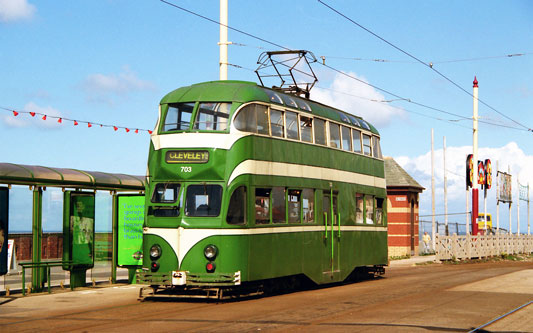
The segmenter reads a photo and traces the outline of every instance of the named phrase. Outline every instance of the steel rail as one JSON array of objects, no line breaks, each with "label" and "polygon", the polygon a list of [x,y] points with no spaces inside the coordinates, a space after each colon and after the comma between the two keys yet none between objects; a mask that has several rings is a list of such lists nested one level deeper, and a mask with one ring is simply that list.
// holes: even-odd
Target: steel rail
[{"label": "steel rail", "polygon": [[533,304],[533,301],[529,301],[529,302],[522,305],[494,319],[489,322],[482,325],[470,331],[469,332],[469,333],[478,331],[494,323],[495,322],[500,320],[515,312],[516,312],[527,306],[531,304]]}]

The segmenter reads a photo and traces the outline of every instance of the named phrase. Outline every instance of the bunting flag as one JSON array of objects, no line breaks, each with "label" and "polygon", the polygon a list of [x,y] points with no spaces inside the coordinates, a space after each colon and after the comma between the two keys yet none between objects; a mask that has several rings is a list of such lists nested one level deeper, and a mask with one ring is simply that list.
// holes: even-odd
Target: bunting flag
[{"label": "bunting flag", "polygon": [[133,131],[130,127],[126,127],[114,125],[110,125],[88,121],[79,121],[62,117],[55,116],[37,112],[8,109],[0,106],[0,108],[12,113],[15,118],[21,114],[28,114],[32,117],[35,117],[37,115],[41,116],[41,119],[44,121],[48,120],[48,118],[57,119],[57,124],[62,124],[64,120],[72,122],[75,127],[81,123],[86,123],[88,128],[92,128],[94,124],[95,125],[99,125],[101,129],[104,127],[112,128],[115,132],[119,129],[124,129],[125,133],[133,132],[137,134],[141,131],[147,132],[148,134],[152,134],[153,132],[152,130],[142,129],[137,128]]}]

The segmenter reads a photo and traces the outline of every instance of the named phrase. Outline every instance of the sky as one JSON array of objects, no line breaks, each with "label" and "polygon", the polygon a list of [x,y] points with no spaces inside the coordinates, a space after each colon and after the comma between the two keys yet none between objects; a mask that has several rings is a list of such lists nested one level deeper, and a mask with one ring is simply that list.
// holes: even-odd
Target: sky
[{"label": "sky", "polygon": [[[430,220],[431,206],[431,129],[434,133],[436,215],[444,213],[444,180],[443,141],[446,136],[446,164],[449,213],[465,213],[465,158],[472,149],[472,82],[476,76],[479,83],[479,159],[492,159],[494,170],[510,171],[513,176],[514,200],[518,197],[516,177],[522,184],[533,183],[533,132],[527,130],[533,127],[533,1],[376,1],[322,0],[339,14],[317,0],[288,1],[274,0],[269,2],[229,0],[229,26],[243,32],[229,30],[229,79],[259,82],[254,72],[260,53],[284,48],[309,50],[317,59],[312,68],[319,80],[311,92],[311,98],[363,117],[379,128],[383,154],[395,158],[425,189],[420,198],[420,220]],[[149,133],[156,123],[159,100],[167,93],[179,87],[219,79],[219,25],[157,0],[133,1],[120,0],[68,1],[0,0],[0,116],[1,162],[140,175],[145,175],[149,143]],[[219,21],[219,0],[168,0],[176,5],[214,20]],[[508,207],[500,205],[500,226],[509,228]],[[488,191],[488,213],[496,214],[496,192]],[[521,201],[520,216],[523,232],[527,220],[526,203]],[[452,215],[448,221],[464,223],[465,215]],[[515,200],[512,207],[515,231],[517,213]],[[55,117],[65,119],[60,125]]]}]

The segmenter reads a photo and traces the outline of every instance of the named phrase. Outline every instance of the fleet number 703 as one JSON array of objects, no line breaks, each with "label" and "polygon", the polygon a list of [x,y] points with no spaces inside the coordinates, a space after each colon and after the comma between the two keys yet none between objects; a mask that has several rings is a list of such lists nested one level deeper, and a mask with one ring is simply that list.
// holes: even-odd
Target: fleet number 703
[{"label": "fleet number 703", "polygon": [[192,167],[188,166],[189,167],[185,166],[182,166],[181,168],[181,172],[185,173],[189,173],[192,172]]}]

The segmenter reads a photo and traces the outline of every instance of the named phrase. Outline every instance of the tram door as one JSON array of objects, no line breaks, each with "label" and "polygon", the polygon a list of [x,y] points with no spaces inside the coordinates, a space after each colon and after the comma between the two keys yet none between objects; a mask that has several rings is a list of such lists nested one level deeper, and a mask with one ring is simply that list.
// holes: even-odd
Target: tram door
[{"label": "tram door", "polygon": [[332,276],[336,273],[340,273],[340,256],[339,251],[340,247],[339,245],[341,233],[340,232],[340,217],[338,211],[338,193],[331,191],[324,191],[323,196],[323,213],[324,235],[324,246],[325,254],[323,262],[323,274]]}]

